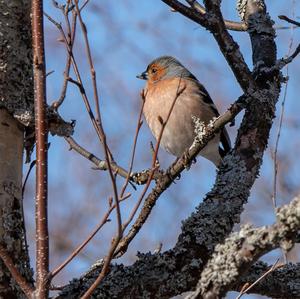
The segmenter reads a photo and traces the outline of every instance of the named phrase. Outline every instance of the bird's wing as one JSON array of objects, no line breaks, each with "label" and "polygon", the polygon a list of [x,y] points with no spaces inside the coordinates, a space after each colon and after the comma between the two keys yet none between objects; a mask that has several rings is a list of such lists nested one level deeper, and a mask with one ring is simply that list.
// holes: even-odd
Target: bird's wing
[{"label": "bird's wing", "polygon": [[228,132],[227,131],[225,127],[224,127],[221,132],[220,139],[220,141],[223,147],[223,151],[221,151],[221,155],[222,157],[222,153],[224,157],[231,149],[231,143]]},{"label": "bird's wing", "polygon": [[[209,105],[211,110],[212,110],[216,117],[217,117],[220,115],[216,107],[207,91],[203,85],[197,80],[198,90],[199,88],[199,94],[201,95],[201,99],[208,105]],[[220,137],[220,141],[222,145],[223,148],[220,148],[220,153],[223,158],[230,150],[231,148],[231,143],[228,132],[227,131],[225,127],[224,127],[221,132]]]}]

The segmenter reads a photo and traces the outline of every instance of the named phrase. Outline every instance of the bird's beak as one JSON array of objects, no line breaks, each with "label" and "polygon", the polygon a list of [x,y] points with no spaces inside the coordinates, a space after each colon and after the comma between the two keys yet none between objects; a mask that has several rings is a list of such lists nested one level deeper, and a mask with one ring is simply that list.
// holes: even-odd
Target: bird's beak
[{"label": "bird's beak", "polygon": [[143,80],[148,80],[148,73],[149,72],[145,71],[139,75],[138,75],[135,77]]}]

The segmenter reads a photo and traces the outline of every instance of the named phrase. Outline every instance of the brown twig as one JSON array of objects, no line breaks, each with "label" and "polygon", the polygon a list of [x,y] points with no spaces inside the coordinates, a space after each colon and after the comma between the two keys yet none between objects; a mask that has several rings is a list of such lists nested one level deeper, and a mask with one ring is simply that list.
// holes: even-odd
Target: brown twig
[{"label": "brown twig", "polygon": [[300,22],[294,21],[296,20],[291,19],[284,15],[279,15],[278,18],[282,20],[287,21],[287,22],[295,25],[300,27]]},{"label": "brown twig", "polygon": [[77,15],[79,19],[79,21],[83,34],[85,45],[88,61],[90,67],[90,71],[92,80],[93,91],[94,95],[94,99],[96,110],[97,119],[96,120],[99,124],[99,126],[102,126],[101,113],[100,114],[99,98],[97,85],[96,78],[96,72],[94,66],[90,48],[87,30],[86,26],[83,20],[81,15],[81,11],[79,8],[78,4],[78,0],[74,0],[75,6],[75,10]]},{"label": "brown twig", "polygon": [[[70,149],[72,149],[76,151],[76,152],[84,157],[93,163],[97,168],[101,170],[106,171],[108,170],[108,166],[106,161],[100,159],[85,149],[74,140],[74,138],[70,137],[65,137],[65,139],[68,143],[70,145]],[[127,178],[128,177],[128,173],[125,169],[120,166],[118,166],[115,162],[111,162],[111,167],[113,171],[114,172],[125,178]]]},{"label": "brown twig", "polygon": [[[116,206],[117,219],[118,227],[118,238],[122,238],[122,226],[121,213],[119,205],[119,199],[118,192],[116,184],[116,177],[112,170],[111,163],[112,159],[112,155],[107,144],[106,137],[103,127],[101,117],[99,101],[98,91],[96,79],[96,72],[93,63],[86,26],[83,20],[81,15],[81,11],[79,8],[78,0],[74,1],[75,6],[75,10],[78,17],[79,21],[82,31],[85,43],[86,52],[90,68],[90,70],[94,95],[94,100],[96,108],[96,116],[97,114],[96,124],[97,130],[98,128],[100,142],[102,142],[109,173],[111,180]],[[92,123],[94,119],[91,118]],[[83,83],[79,81],[82,84]]]},{"label": "brown twig", "polygon": [[[78,87],[83,100],[92,123],[94,128],[101,143],[104,144],[106,141],[105,135],[103,135],[103,132],[97,121],[91,108],[90,103],[85,91],[79,70],[78,66],[73,54],[72,50],[69,46],[67,38],[63,29],[61,25],[57,22],[50,16],[48,14],[44,13],[48,20],[55,25],[55,26],[60,32],[62,36],[65,45],[68,52],[71,57],[72,64],[74,72],[76,76],[77,81],[73,80],[70,78],[68,78],[69,81],[76,84],[77,88]],[[106,149],[105,152],[108,151],[110,157],[112,156],[109,150],[106,145]]]},{"label": "brown twig", "polygon": [[[274,163],[273,168],[274,166],[273,187],[273,191],[272,198],[273,206],[275,214],[276,216],[276,207],[277,187],[278,165],[277,155],[278,151],[279,144],[284,117],[285,109],[285,105],[287,97],[287,95],[289,80],[287,80],[284,90],[284,94],[283,99],[281,105],[280,119],[279,124],[276,141],[275,145],[274,156]],[[292,50],[292,48],[294,40],[293,36],[294,30],[292,25],[291,28],[291,36],[289,44],[287,56],[289,56]],[[286,251],[282,249],[282,255],[285,262],[287,262],[287,255]],[[289,75],[289,66],[287,63],[286,72],[286,76],[288,79]],[[295,9],[295,2],[293,2],[293,5]]]},{"label": "brown twig", "polygon": [[14,263],[6,249],[0,244],[0,256],[3,262],[10,272],[12,276],[15,280],[19,286],[28,298],[31,298],[34,291],[34,289],[20,273],[18,269],[15,267]]},{"label": "brown twig", "polygon": [[[224,20],[225,25],[228,30],[239,31],[247,31],[248,27],[246,23],[242,22],[237,22],[229,20]],[[206,14],[206,10],[204,6],[199,3],[198,1],[194,0],[186,0],[187,3],[200,14],[204,15]]]},{"label": "brown twig", "polygon": [[141,93],[142,103],[138,118],[135,135],[134,138],[132,149],[131,160],[130,158],[129,169],[126,178],[125,183],[124,183],[120,193],[121,198],[125,192],[129,182],[132,177],[132,172],[134,161],[136,149],[137,142],[140,130],[143,123],[142,119],[144,104],[145,104],[145,100],[144,89]]},{"label": "brown twig", "polygon": [[[273,166],[274,170],[273,183],[273,188],[272,199],[274,210],[276,207],[277,188],[277,184],[278,166],[277,155],[279,144],[284,115],[285,110],[285,106],[287,95],[288,86],[289,80],[288,80],[285,85],[283,99],[281,104],[281,108],[279,124],[276,140],[275,144],[274,155],[274,161]],[[287,56],[289,56],[290,55],[293,44],[294,39],[293,38],[293,28],[291,28],[291,36],[289,44]],[[287,63],[286,74],[287,79],[289,75],[289,66]],[[283,16],[278,16],[281,17],[285,17]]]},{"label": "brown twig", "polygon": [[[91,240],[99,231],[108,221],[108,218],[113,210],[116,208],[116,205],[111,205],[108,210],[102,218],[102,219],[96,227],[84,241],[78,246],[62,264],[56,268],[51,272],[51,279],[55,276],[73,260],[81,251]],[[125,200],[131,196],[131,194],[127,194],[127,195],[121,198],[120,197],[120,202]]]},{"label": "brown twig", "polygon": [[[72,50],[74,42],[75,42],[76,26],[77,22],[77,16],[74,12],[72,15],[72,25],[70,24],[69,17],[69,10],[70,0],[69,0],[65,8],[63,6],[61,9],[63,13],[65,18],[65,22],[67,25],[67,39],[70,49]],[[67,56],[65,68],[64,72],[64,76],[62,88],[61,93],[59,97],[56,101],[53,102],[52,107],[57,110],[62,104],[66,96],[67,89],[68,83],[68,79],[70,71],[71,63],[71,56],[69,52],[67,52]]]},{"label": "brown twig", "polygon": [[202,15],[193,9],[184,5],[180,2],[176,0],[160,0],[162,1],[186,17],[190,19],[209,30],[212,33],[220,48],[222,53],[227,61],[232,70],[234,74],[236,79],[245,93],[248,95],[249,91],[257,89],[257,87],[250,70],[247,65],[245,61],[237,43],[233,39],[226,29],[226,28],[222,14],[220,10],[220,5],[209,5],[211,1],[206,1],[206,10],[209,14]]},{"label": "brown twig", "polygon": [[34,87],[35,125],[36,147],[36,222],[36,288],[35,295],[39,298],[48,298],[49,288],[50,283],[48,273],[49,275],[49,243],[48,226],[47,203],[48,188],[47,183],[47,171],[48,131],[46,117],[46,87],[45,64],[44,41],[43,18],[43,1],[39,0],[32,1],[32,28],[33,50]]},{"label": "brown twig", "polygon": [[279,264],[278,266],[279,259],[278,259],[271,268],[267,271],[260,277],[254,282],[250,285],[246,284],[245,287],[243,287],[240,293],[236,298],[237,299],[239,299],[245,294],[249,291],[258,283],[262,280],[268,275],[278,269],[284,266],[284,264]]}]

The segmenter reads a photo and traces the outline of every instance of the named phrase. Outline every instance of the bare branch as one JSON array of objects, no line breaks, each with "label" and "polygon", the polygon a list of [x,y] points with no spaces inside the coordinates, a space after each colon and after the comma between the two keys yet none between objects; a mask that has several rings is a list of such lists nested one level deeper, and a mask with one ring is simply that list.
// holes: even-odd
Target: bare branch
[{"label": "bare branch", "polygon": [[46,87],[45,64],[44,41],[43,18],[43,1],[32,1],[32,27],[33,49],[34,86],[35,114],[36,157],[36,244],[36,288],[35,295],[40,298],[48,298],[50,281],[48,276],[49,272],[49,242],[48,225],[47,202],[48,191],[47,180],[48,164],[47,166],[48,136],[48,131],[46,115]]},{"label": "bare branch", "polygon": [[269,270],[268,270],[254,282],[253,283],[249,285],[245,284],[246,287],[243,287],[242,291],[240,293],[237,297],[236,299],[240,299],[243,295],[250,291],[253,287],[263,280],[266,276],[273,272],[277,269],[281,268],[285,265],[283,264],[278,264],[279,260],[279,258]]},{"label": "bare branch", "polygon": [[278,69],[281,69],[286,66],[286,65],[290,63],[297,57],[300,52],[300,44],[299,44],[296,49],[293,53],[293,54],[286,58],[283,58],[278,61],[277,64]]},{"label": "bare branch", "polygon": [[22,290],[28,298],[32,298],[31,297],[34,291],[34,289],[21,274],[17,268],[15,266],[13,261],[6,250],[1,244],[0,247],[0,257],[10,272],[13,277],[16,281]]},{"label": "bare branch", "polygon": [[[70,2],[69,0],[65,8],[61,8],[63,13],[65,17],[65,21],[67,25],[67,37],[70,49],[72,50],[74,42],[75,42],[76,26],[77,22],[77,14],[75,13],[72,14],[72,25],[70,25],[69,16],[69,8]],[[57,110],[62,104],[63,103],[66,96],[67,89],[68,83],[68,79],[70,71],[71,63],[71,57],[70,52],[67,52],[67,56],[65,68],[64,72],[64,76],[62,88],[61,93],[58,99],[52,103],[52,107]]]},{"label": "bare branch", "polygon": [[[248,27],[246,23],[242,22],[237,22],[228,20],[224,20],[225,25],[228,30],[239,31],[247,31]],[[194,9],[199,13],[203,15],[207,12],[206,11],[205,7],[201,5],[198,1],[194,0],[186,0],[186,2],[188,2],[193,9]]]},{"label": "bare branch", "polygon": [[[65,137],[65,139],[68,143],[70,145],[70,149],[72,149],[76,151],[76,152],[84,157],[93,163],[97,168],[97,169],[104,170],[104,171],[108,170],[108,166],[106,161],[100,159],[85,149],[80,145],[71,137]],[[111,165],[113,172],[114,172],[127,179],[128,173],[125,169],[120,166],[119,166],[114,162],[112,162]]]},{"label": "bare branch", "polygon": [[206,1],[206,9],[209,13],[209,18],[207,14],[203,15],[192,9],[175,0],[162,0],[162,1],[182,14],[202,26],[211,31],[215,38],[224,56],[231,68],[237,80],[245,93],[251,90],[256,89],[256,85],[251,75],[251,73],[245,61],[237,43],[233,39],[226,29],[226,28],[220,9],[219,5],[209,5],[210,1]]},{"label": "bare branch", "polygon": [[286,21],[289,23],[293,24],[299,27],[300,27],[300,22],[298,22],[289,18],[288,17],[283,15],[279,15],[278,18]]},{"label": "bare branch", "polygon": [[[107,222],[109,222],[109,217],[111,213],[116,207],[116,205],[112,205],[104,215],[99,223],[96,227],[84,241],[78,246],[62,264],[56,268],[50,273],[52,279],[55,276],[73,260],[81,251],[92,239]],[[132,195],[130,194],[127,195],[120,199],[120,202],[130,197]]]}]

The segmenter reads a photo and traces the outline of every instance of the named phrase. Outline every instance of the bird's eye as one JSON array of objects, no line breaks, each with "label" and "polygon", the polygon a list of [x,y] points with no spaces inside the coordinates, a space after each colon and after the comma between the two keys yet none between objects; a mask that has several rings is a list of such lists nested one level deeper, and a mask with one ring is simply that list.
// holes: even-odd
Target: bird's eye
[{"label": "bird's eye", "polygon": [[157,72],[157,69],[155,68],[153,68],[152,71],[153,74]]}]

